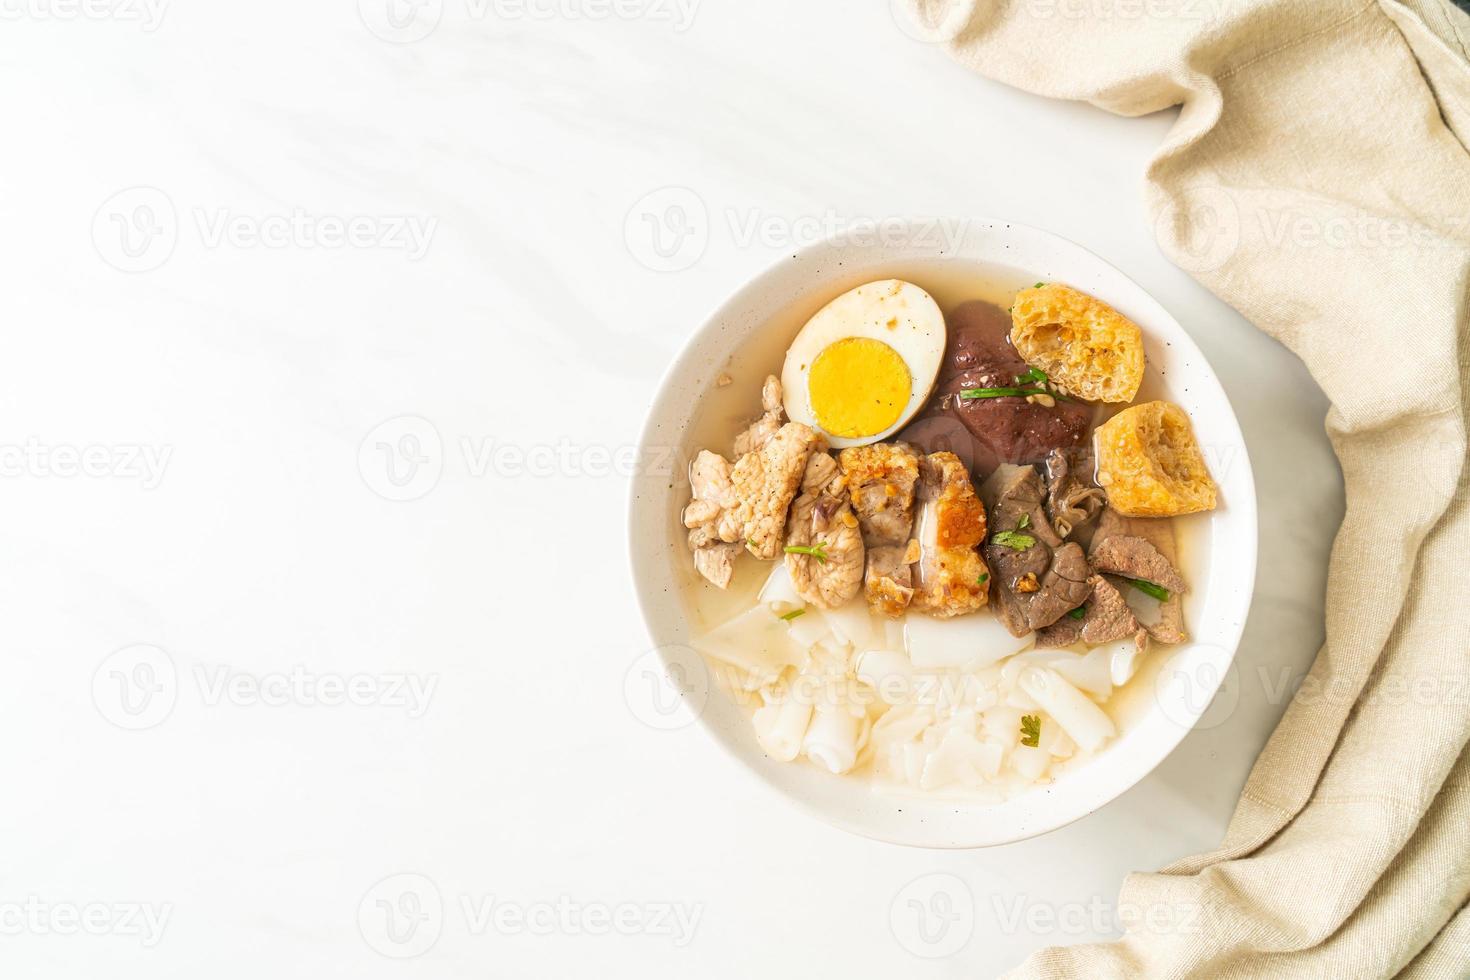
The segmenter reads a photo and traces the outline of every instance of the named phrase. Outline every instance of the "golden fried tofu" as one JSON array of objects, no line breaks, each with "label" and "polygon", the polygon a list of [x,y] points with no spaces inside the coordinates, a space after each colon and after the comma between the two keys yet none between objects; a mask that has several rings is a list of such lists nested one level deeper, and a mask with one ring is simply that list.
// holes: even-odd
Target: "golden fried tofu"
[{"label": "golden fried tofu", "polygon": [[1217,506],[1217,487],[1209,473],[1186,412],[1171,403],[1156,401],[1127,408],[1097,428],[1095,435],[1098,483],[1106,492],[1110,506],[1120,514],[1132,517],[1169,517],[1211,510]]},{"label": "golden fried tofu", "polygon": [[1141,329],[1102,301],[1064,285],[1050,284],[1019,291],[1012,308],[1011,341],[1029,366],[1045,372],[1055,390],[1090,401],[1129,403],[1136,397],[1144,375],[1145,361]]}]

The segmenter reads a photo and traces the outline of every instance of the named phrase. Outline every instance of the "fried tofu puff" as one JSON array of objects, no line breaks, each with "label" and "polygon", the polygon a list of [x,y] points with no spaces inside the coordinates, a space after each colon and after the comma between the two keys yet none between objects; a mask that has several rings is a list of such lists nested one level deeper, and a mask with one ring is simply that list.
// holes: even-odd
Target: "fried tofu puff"
[{"label": "fried tofu puff", "polygon": [[1127,403],[1136,398],[1146,367],[1141,328],[1102,301],[1062,284],[1049,284],[1019,291],[1012,308],[1011,341],[1028,365],[1046,373],[1054,387],[1062,393],[1089,401]]},{"label": "fried tofu puff", "polygon": [[1121,514],[1133,517],[1170,517],[1212,510],[1217,506],[1218,489],[1209,472],[1186,412],[1171,403],[1156,401],[1127,408],[1099,427],[1095,434],[1098,484],[1105,490],[1110,505]]}]

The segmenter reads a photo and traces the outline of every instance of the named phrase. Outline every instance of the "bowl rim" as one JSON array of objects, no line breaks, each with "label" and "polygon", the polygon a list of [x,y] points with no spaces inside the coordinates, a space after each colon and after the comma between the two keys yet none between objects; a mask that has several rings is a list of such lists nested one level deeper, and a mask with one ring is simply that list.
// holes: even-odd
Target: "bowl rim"
[{"label": "bowl rim", "polygon": [[[693,726],[768,792],[826,824],[872,841],[924,850],[970,850],[1016,843],[1050,834],[1094,814],[1127,794],[1156,770],[1198,726],[1234,666],[1253,602],[1259,554],[1259,514],[1254,472],[1238,415],[1212,364],[1180,321],[1137,281],[1091,249],[1054,232],[1021,222],[975,215],[963,220],[970,226],[1004,227],[1066,249],[1106,270],[1150,302],[1184,336],[1198,358],[1196,369],[1213,388],[1227,411],[1223,418],[1238,438],[1239,456],[1230,464],[1241,468],[1240,486],[1247,491],[1230,499],[1230,507],[1239,513],[1252,532],[1236,542],[1240,582],[1249,584],[1233,622],[1210,644],[1228,653],[1215,680],[1197,691],[1200,706],[1185,724],[1175,724],[1170,738],[1151,753],[1153,757],[1093,803],[1028,831],[979,842],[933,842],[887,837],[856,820],[846,819],[818,805],[811,797],[779,785],[721,737],[701,712]],[[684,340],[653,388],[638,435],[638,458],[645,458],[659,425],[654,412],[677,376],[704,367],[695,352],[715,329],[762,290],[766,281],[788,266],[836,247],[846,247],[838,234],[787,253],[760,268],[726,295]],[[638,547],[640,485],[646,475],[640,472],[629,481],[625,546],[631,584],[647,641],[657,650],[661,641],[655,631],[651,595]],[[957,802],[944,797],[916,793],[898,798],[921,804]],[[910,228],[945,218],[916,215],[895,219]],[[709,697],[726,696],[723,690],[711,685]],[[974,801],[960,800],[957,805],[976,805]],[[1045,786],[1020,795],[1031,796]]]}]

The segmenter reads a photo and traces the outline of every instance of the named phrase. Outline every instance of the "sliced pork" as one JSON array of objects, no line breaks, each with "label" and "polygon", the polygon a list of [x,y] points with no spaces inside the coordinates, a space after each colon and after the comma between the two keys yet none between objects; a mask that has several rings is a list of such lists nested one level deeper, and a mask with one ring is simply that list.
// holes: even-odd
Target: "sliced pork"
[{"label": "sliced pork", "polygon": [[786,423],[759,449],[745,454],[733,467],[730,475],[732,503],[721,515],[718,524],[718,533],[721,540],[729,543],[743,542],[750,553],[761,559],[770,560],[780,557],[788,509],[801,483],[808,461],[813,451],[825,445],[824,440],[808,426],[798,423]]},{"label": "sliced pork", "polygon": [[904,443],[880,443],[867,446],[844,449],[839,455],[839,463],[846,478],[854,507],[862,529],[864,543],[870,547],[903,545],[911,538],[915,489],[919,475],[919,452]]},{"label": "sliced pork", "polygon": [[844,480],[835,461],[825,450],[810,454],[802,481],[801,493],[792,506],[785,534],[785,564],[797,591],[805,600],[822,609],[835,609],[845,604],[856,595],[863,582],[865,563],[865,551],[857,519],[853,512]]},{"label": "sliced pork", "polygon": [[869,549],[865,577],[865,596],[873,613],[895,618],[903,614],[914,595],[912,566],[918,555],[918,546],[910,547],[914,518],[914,504],[920,464],[918,451],[903,443],[881,444],[845,449],[838,456],[861,528],[864,542]]},{"label": "sliced pork", "polygon": [[912,546],[882,546],[868,549],[864,581],[865,597],[870,609],[877,614],[893,618],[902,616],[912,601],[915,593],[913,586],[913,566],[919,550],[916,542],[911,542]]},{"label": "sliced pork", "polygon": [[688,543],[694,557],[695,566],[702,576],[721,589],[728,587],[733,573],[733,563],[740,550],[740,545],[723,542],[719,536],[719,521],[726,508],[732,505],[734,500],[730,461],[719,455],[706,450],[699,453],[689,470],[693,497],[683,514],[684,525],[689,528]]},{"label": "sliced pork", "polygon": [[718,588],[726,588],[732,578],[734,561],[742,547],[761,559],[772,560],[780,555],[787,514],[813,450],[825,447],[825,441],[807,425],[783,423],[782,390],[778,380],[769,376],[762,391],[764,415],[735,439],[736,463],[719,454],[703,449],[690,467],[691,499],[682,516],[697,571]]},{"label": "sliced pork", "polygon": [[986,512],[975,492],[966,467],[954,453],[938,451],[920,460],[915,537],[920,552],[914,567],[914,607],[942,619],[974,612],[987,604],[990,572],[978,550],[986,535]]},{"label": "sliced pork", "polygon": [[783,402],[783,391],[781,383],[775,376],[768,376],[762,388],[762,406],[764,415],[735,438],[734,451],[737,458],[747,453],[761,449],[778,432],[785,421]]}]

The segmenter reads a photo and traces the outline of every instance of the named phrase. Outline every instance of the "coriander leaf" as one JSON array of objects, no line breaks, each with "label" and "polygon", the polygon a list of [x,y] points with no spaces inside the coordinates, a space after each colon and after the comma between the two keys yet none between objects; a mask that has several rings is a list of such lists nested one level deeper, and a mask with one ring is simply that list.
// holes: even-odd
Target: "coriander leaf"
[{"label": "coriander leaf", "polygon": [[1031,521],[1029,513],[1023,513],[1017,522],[1015,530],[1020,531],[1025,530],[1031,526]]},{"label": "coriander leaf", "polygon": [[1021,744],[1026,746],[1035,748],[1039,747],[1041,720],[1039,715],[1024,715],[1021,722]]},{"label": "coriander leaf", "polygon": [[1067,615],[1075,620],[1081,620],[1085,618],[1086,614],[1086,606],[1080,606],[1075,609],[1071,610]]},{"label": "coriander leaf", "polygon": [[983,585],[987,582],[989,577],[988,574],[982,573],[978,579],[977,584]]},{"label": "coriander leaf", "polygon": [[1017,551],[1024,551],[1035,545],[1036,539],[1029,535],[1011,531],[1002,531],[995,534],[992,538],[992,542]]},{"label": "coriander leaf", "polygon": [[1042,288],[1047,284],[1044,282],[1037,282],[1033,288]]}]

